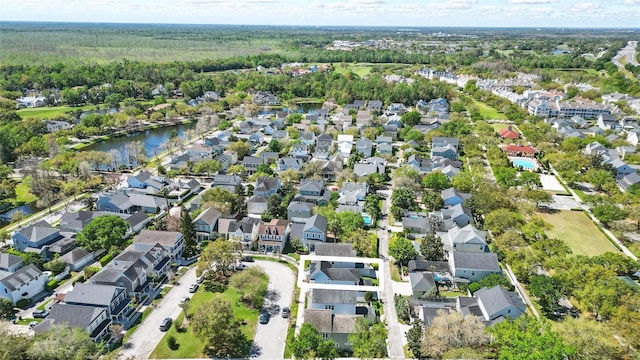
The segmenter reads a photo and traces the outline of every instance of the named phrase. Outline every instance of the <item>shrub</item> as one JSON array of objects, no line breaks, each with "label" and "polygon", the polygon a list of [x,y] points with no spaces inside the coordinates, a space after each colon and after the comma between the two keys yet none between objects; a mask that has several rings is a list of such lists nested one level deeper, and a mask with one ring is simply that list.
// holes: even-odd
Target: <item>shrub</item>
[{"label": "shrub", "polygon": [[58,285],[59,283],[60,282],[52,278],[46,285],[46,289],[50,291],[54,290]]},{"label": "shrub", "polygon": [[204,287],[205,291],[214,292],[214,293],[218,292],[221,293],[225,291],[227,287],[228,286],[224,283],[217,281],[209,280],[204,282]]},{"label": "shrub", "polygon": [[167,344],[170,350],[177,350],[179,346],[177,342],[175,337],[172,335],[167,338]]},{"label": "shrub", "polygon": [[104,256],[99,260],[99,261],[101,265],[102,266],[104,267],[105,266],[112,260],[114,256],[112,254],[108,254]]}]

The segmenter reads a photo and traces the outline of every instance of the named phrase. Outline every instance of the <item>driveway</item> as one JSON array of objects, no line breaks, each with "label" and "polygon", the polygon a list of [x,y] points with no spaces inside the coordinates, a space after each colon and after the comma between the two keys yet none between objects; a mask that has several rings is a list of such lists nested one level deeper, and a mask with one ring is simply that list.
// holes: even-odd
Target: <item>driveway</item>
[{"label": "driveway", "polygon": [[292,303],[295,280],[294,272],[287,266],[278,262],[268,261],[258,261],[248,264],[251,266],[257,266],[263,269],[269,278],[268,292],[263,307],[270,312],[271,318],[267,324],[262,324],[258,323],[254,338],[251,357],[261,359],[283,359],[286,336],[290,318],[282,318],[280,310],[284,307],[291,307]]},{"label": "driveway", "polygon": [[148,316],[122,347],[119,353],[125,358],[133,357],[139,360],[148,359],[149,355],[155,348],[165,334],[159,330],[159,326],[163,318],[169,317],[175,320],[182,310],[178,305],[181,298],[191,295],[188,290],[190,285],[195,283],[196,277],[195,266],[184,274],[176,285],[169,291],[158,305]]}]

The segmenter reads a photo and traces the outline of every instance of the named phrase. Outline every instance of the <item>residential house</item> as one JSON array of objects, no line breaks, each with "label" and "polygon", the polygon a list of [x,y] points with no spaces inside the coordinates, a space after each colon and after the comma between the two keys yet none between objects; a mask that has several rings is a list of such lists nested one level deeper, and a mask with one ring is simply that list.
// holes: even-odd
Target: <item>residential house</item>
[{"label": "residential house", "polygon": [[199,241],[208,240],[215,240],[217,236],[218,230],[218,221],[222,216],[221,212],[216,209],[212,208],[207,208],[198,215],[193,221],[195,227],[197,240]]},{"label": "residential house", "polygon": [[335,181],[336,178],[339,172],[342,171],[344,165],[342,161],[337,159],[333,159],[325,162],[324,163],[321,169],[323,179],[327,181]]},{"label": "residential house", "polygon": [[133,176],[127,176],[127,183],[128,187],[140,190],[150,194],[154,194],[159,192],[170,184],[169,180],[163,177],[153,175],[153,174],[148,171],[142,171],[138,174]]},{"label": "residential house", "polygon": [[[366,163],[358,163],[354,164],[354,168],[353,171],[356,176],[359,177],[367,176],[367,175],[379,173],[379,166],[375,164],[364,162]],[[384,169],[384,166],[382,166],[382,169]]]},{"label": "residential house", "polygon": [[386,125],[394,125],[398,128],[397,129],[404,127],[403,126],[401,119],[401,116],[395,113],[393,113],[385,115],[387,119]]},{"label": "residential house", "polygon": [[253,192],[254,196],[262,196],[266,198],[277,193],[281,187],[280,177],[259,177],[257,181]]},{"label": "residential house", "polygon": [[258,91],[254,96],[253,101],[258,105],[277,105],[278,103],[278,98],[270,92],[268,91]]},{"label": "residential house", "polygon": [[[45,286],[49,280],[48,277],[33,264],[29,264],[25,266],[17,268],[14,272],[0,271],[0,297],[10,300],[15,304],[22,299],[29,299],[45,290]],[[15,264],[11,267],[15,268]]]},{"label": "residential house", "polygon": [[289,134],[287,130],[275,130],[277,131],[273,131],[272,138],[273,139],[278,140],[283,139],[281,140],[285,140],[289,139]]},{"label": "residential house", "polygon": [[444,247],[447,252],[461,251],[466,252],[478,252],[480,253],[489,252],[488,245],[486,239],[486,233],[477,229],[472,225],[467,225],[463,227],[454,227],[448,230],[448,232],[438,234],[442,240]]},{"label": "residential house", "polygon": [[[357,257],[356,253],[351,244],[347,243],[320,243],[316,244],[315,251],[315,255],[319,256],[342,257]],[[332,261],[332,265],[335,267],[345,267],[352,268],[356,267],[356,263],[350,262]]]},{"label": "residential house", "polygon": [[107,313],[111,320],[117,322],[122,322],[125,315],[127,306],[130,302],[130,298],[127,295],[126,288],[116,286],[76,283],[72,290],[67,292],[64,298],[64,303],[68,305],[73,305],[86,306],[106,309]]},{"label": "residential house", "polygon": [[475,292],[473,299],[466,298],[462,297],[458,299],[458,303],[457,307],[460,307],[463,314],[473,311],[471,308],[477,306],[484,321],[490,326],[507,319],[514,319],[522,315],[526,312],[527,306],[517,293],[508,291],[499,285],[490,288],[485,287]]},{"label": "residential house", "polygon": [[263,143],[264,141],[264,133],[263,133],[259,131],[252,133],[249,137],[249,142],[253,144],[254,145],[259,145]]},{"label": "residential house", "polygon": [[331,310],[333,314],[348,315],[356,315],[357,295],[357,291],[347,290],[340,290],[320,289],[316,288],[311,290],[308,308],[313,309],[323,310],[327,309]]},{"label": "residential house", "polygon": [[280,158],[280,154],[278,152],[274,152],[264,151],[260,153],[260,157],[265,161],[263,162],[267,164],[271,164],[276,163],[279,158]]},{"label": "residential house", "polygon": [[301,179],[298,192],[292,201],[305,202],[320,206],[326,206],[330,200],[331,192],[325,189],[324,184],[322,180],[310,179]]},{"label": "residential house", "polygon": [[614,159],[610,161],[605,161],[605,163],[609,163],[613,168],[615,172],[615,175],[616,179],[620,179],[635,172],[636,172],[636,170],[632,168],[626,163],[623,161],[619,159]]},{"label": "residential house", "polygon": [[392,145],[384,143],[383,144],[377,145],[376,148],[376,152],[381,155],[393,155],[393,149]]},{"label": "residential house", "polygon": [[406,108],[404,104],[400,103],[392,103],[387,107],[387,111],[390,112],[400,114],[404,114],[402,113],[406,112]]},{"label": "residential house", "polygon": [[[241,221],[232,221],[229,225],[227,235],[228,240],[240,243],[243,249],[250,249],[256,240],[257,242],[259,226],[263,223],[260,219],[248,217],[244,217]],[[222,233],[222,229],[218,230]]]},{"label": "residential house", "polygon": [[349,182],[344,182],[339,192],[340,194],[338,201],[339,204],[348,205],[356,205],[360,201],[364,201],[369,191],[369,187],[367,183]]},{"label": "residential house", "polygon": [[450,146],[457,152],[459,147],[459,139],[454,137],[433,137],[432,142],[432,148],[441,148],[445,147]]},{"label": "residential house", "polygon": [[306,144],[300,143],[302,144],[296,144],[292,145],[290,153],[291,155],[292,156],[300,158],[308,159],[309,155],[309,146]]},{"label": "residential house", "polygon": [[361,128],[370,126],[371,122],[371,113],[367,110],[359,110],[356,115],[356,126],[361,129]]},{"label": "residential house", "polygon": [[432,219],[426,216],[410,216],[402,218],[402,224],[403,230],[407,231],[415,237],[423,237],[428,234],[433,234],[435,230],[435,225]]},{"label": "residential house", "polygon": [[406,164],[416,170],[421,174],[429,173],[433,171],[435,166],[432,160],[424,158],[416,154],[411,154],[407,159]]},{"label": "residential house", "polygon": [[292,222],[297,223],[305,223],[307,219],[312,216],[312,211],[313,207],[311,203],[298,201],[291,201],[287,208],[287,215],[288,213],[287,219]]},{"label": "residential house", "polygon": [[73,125],[65,121],[46,120],[45,122],[44,120],[44,124],[46,131],[46,132],[51,133],[61,130],[68,130],[73,128]]},{"label": "residential house", "polygon": [[300,171],[301,170],[303,165],[304,165],[304,161],[300,158],[294,157],[291,157],[287,158],[283,158],[279,159],[277,163],[277,167],[278,171],[283,171],[291,169],[296,171]]},{"label": "residential house", "polygon": [[442,210],[443,217],[445,222],[450,221],[456,224],[457,226],[462,227],[472,223],[473,219],[473,216],[470,210],[461,204],[457,204],[446,207]]},{"label": "residential house", "polygon": [[468,282],[476,282],[491,274],[499,274],[502,272],[498,263],[498,259],[496,254],[488,252],[483,252],[479,253],[475,252],[455,251],[449,254],[449,261],[451,272],[455,278],[454,281],[463,283]]},{"label": "residential house", "polygon": [[435,297],[437,293],[437,287],[435,282],[433,273],[429,272],[410,272],[409,275],[409,280],[411,287],[414,298]]},{"label": "residential house", "polygon": [[613,114],[600,114],[597,118],[597,125],[600,129],[605,130],[620,130],[623,128],[622,127],[616,118],[617,117]]},{"label": "residential house", "polygon": [[241,185],[242,179],[241,177],[235,174],[230,175],[215,175],[212,182],[211,187],[221,187],[226,190],[232,193],[235,193],[238,186]]},{"label": "residential house", "polygon": [[319,214],[315,214],[307,219],[304,224],[294,224],[291,229],[291,238],[298,238],[304,246],[311,251],[315,251],[315,244],[326,242],[327,226],[327,218]]},{"label": "residential house", "polygon": [[333,267],[331,262],[327,261],[315,261],[310,264],[308,277],[308,281],[317,284],[346,285],[359,285],[361,282],[359,271],[354,268]]},{"label": "residential house", "polygon": [[287,220],[277,219],[272,219],[269,223],[262,222],[258,228],[258,249],[269,252],[281,252],[284,248],[289,234],[291,230],[291,222]]},{"label": "residential house", "polygon": [[328,309],[305,309],[304,316],[304,322],[310,324],[322,335],[323,339],[330,339],[335,343],[336,347],[339,351],[349,352],[353,350],[348,337],[356,331],[356,321],[363,316],[357,315],[340,315],[332,314],[332,310]]},{"label": "residential house", "polygon": [[367,106],[367,110],[371,111],[372,112],[378,112],[382,111],[383,103],[382,101],[378,100],[369,100]]},{"label": "residential house", "polygon": [[79,328],[86,331],[89,335],[96,343],[100,343],[108,337],[112,322],[111,318],[108,314],[107,309],[103,307],[63,304],[54,304],[47,318],[34,328],[35,335],[41,335],[50,331],[54,325],[65,325],[74,328]]},{"label": "residential house", "polygon": [[452,187],[441,191],[441,197],[443,201],[445,206],[450,206],[464,203],[464,201],[470,197],[470,194],[461,192]]},{"label": "residential house", "polygon": [[519,139],[519,133],[513,130],[511,126],[508,126],[508,127],[499,131],[499,136],[504,139],[510,139],[515,140]]},{"label": "residential house", "polygon": [[[214,152],[213,147],[205,144],[200,144],[196,143],[191,145],[187,147],[185,151],[189,156],[193,158],[208,159],[212,158],[216,152]],[[147,171],[143,171],[137,177],[141,177],[139,176],[148,172],[151,178],[153,175]]]},{"label": "residential house", "polygon": [[505,152],[508,156],[525,157],[533,158],[537,152],[537,150],[530,146],[524,146],[512,144],[508,145],[502,147],[502,151]]},{"label": "residential house", "polygon": [[98,211],[105,211],[126,214],[133,214],[139,211],[142,211],[148,214],[155,214],[165,210],[167,207],[165,199],[158,197],[123,190],[113,192],[105,192],[98,195],[98,199],[96,202],[96,207]]},{"label": "residential house", "polygon": [[35,223],[19,229],[12,234],[12,241],[15,248],[20,251],[24,252],[28,250],[36,250],[36,252],[41,253],[47,249],[43,249],[48,245],[52,244],[61,238],[60,231],[54,228],[44,220],[41,220]]},{"label": "residential house", "polygon": [[366,139],[362,139],[357,141],[356,140],[355,146],[356,152],[359,153],[364,157],[371,157],[373,149],[373,144],[370,140]]},{"label": "residential house", "polygon": [[0,271],[4,272],[13,273],[23,266],[23,259],[19,256],[11,254],[5,253],[0,253]]},{"label": "residential house", "polygon": [[625,116],[627,117],[623,117],[620,121],[620,125],[623,129],[627,130],[631,130],[638,129],[639,125],[639,120],[637,117]]},{"label": "residential house", "polygon": [[70,271],[79,271],[88,265],[94,262],[95,256],[93,252],[90,252],[80,247],[76,247],[63,255],[59,257],[59,262],[60,261],[66,264]]},{"label": "residential house", "polygon": [[626,140],[632,145],[637,147],[640,142],[640,130],[631,130],[633,131],[628,132]]},{"label": "residential house", "polygon": [[149,246],[153,246],[159,244],[163,247],[167,254],[173,260],[181,258],[185,246],[183,234],[181,232],[152,230],[142,230],[133,240],[133,245],[135,250],[146,250]]},{"label": "residential house", "polygon": [[351,154],[353,143],[354,138],[353,135],[339,134],[337,139],[338,147],[338,152],[343,155],[347,157]]},{"label": "residential house", "polygon": [[636,171],[632,173],[627,175],[617,180],[617,184],[624,190],[622,191],[627,191],[633,186],[637,184],[640,184],[640,175],[638,175]]},{"label": "residential house", "polygon": [[449,158],[447,159],[457,160],[458,158],[457,148],[450,144],[445,145],[436,147],[437,146],[435,146],[431,148],[431,158],[438,157]]},{"label": "residential house", "polygon": [[46,253],[44,254],[46,258],[54,258],[57,256],[61,256],[69,252],[78,247],[76,240],[72,237],[64,237],[49,246]]},{"label": "residential house", "polygon": [[256,216],[262,214],[267,211],[268,205],[268,200],[266,197],[259,195],[255,195],[247,200],[247,210],[248,214]]},{"label": "residential house", "polygon": [[245,156],[241,162],[247,172],[248,175],[253,175],[257,170],[259,166],[265,163],[265,160],[261,157],[249,156]]},{"label": "residential house", "polygon": [[310,131],[303,131],[298,133],[298,138],[302,144],[309,146],[313,145],[315,142],[315,137],[316,137],[314,133]]},{"label": "residential house", "polygon": [[395,124],[391,123],[392,124],[388,123],[382,126],[383,130],[383,136],[392,138],[393,139],[397,139],[398,135],[398,131],[399,127]]}]

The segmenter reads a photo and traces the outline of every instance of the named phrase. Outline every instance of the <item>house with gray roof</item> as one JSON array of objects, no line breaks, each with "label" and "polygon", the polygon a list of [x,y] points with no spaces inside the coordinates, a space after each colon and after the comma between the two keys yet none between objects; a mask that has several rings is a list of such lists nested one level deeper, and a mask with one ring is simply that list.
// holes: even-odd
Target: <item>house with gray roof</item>
[{"label": "house with gray roof", "polygon": [[458,226],[463,227],[472,223],[473,221],[473,216],[470,210],[461,204],[459,203],[454,205],[448,206],[441,210],[445,222],[452,222]]},{"label": "house with gray roof", "polygon": [[330,309],[322,310],[306,309],[304,315],[305,323],[311,324],[323,337],[323,339],[331,339],[335,344],[338,350],[347,352],[352,351],[352,346],[348,338],[352,334],[356,331],[356,321],[363,316],[359,315],[334,315]]},{"label": "house with gray roof", "polygon": [[288,213],[287,219],[295,223],[305,223],[312,215],[312,210],[313,206],[311,203],[299,201],[291,201],[287,208],[287,215]]},{"label": "house with gray roof", "polygon": [[451,272],[454,276],[454,281],[462,283],[476,282],[491,274],[498,274],[502,273],[501,269],[498,263],[498,259],[496,254],[488,252],[484,252],[480,253],[476,252],[455,251],[449,254],[449,261]]},{"label": "house with gray roof", "polygon": [[433,234],[435,230],[436,226],[431,218],[427,216],[408,216],[402,218],[402,226],[404,230],[410,233],[415,237],[423,237],[428,234]]},{"label": "house with gray roof", "polygon": [[331,192],[326,189],[322,180],[314,179],[302,179],[299,184],[298,193],[294,197],[293,201],[306,202],[316,205],[322,206],[326,206],[330,200]]},{"label": "house with gray roof", "polygon": [[640,184],[640,175],[639,175],[635,172],[625,176],[618,180],[617,181],[618,186],[623,189],[623,191],[628,191],[633,185]]},{"label": "house with gray roof", "polygon": [[293,157],[289,157],[287,158],[283,158],[279,159],[277,163],[277,167],[278,171],[285,171],[291,169],[299,172],[304,164],[304,162],[301,158]]},{"label": "house with gray roof", "polygon": [[61,238],[60,231],[52,227],[49,223],[44,220],[41,220],[35,223],[19,229],[12,234],[12,241],[15,248],[22,252],[29,251],[33,251],[39,253],[46,251],[46,246],[52,244]]},{"label": "house with gray roof", "polygon": [[125,288],[116,286],[76,283],[72,290],[67,292],[64,299],[64,303],[71,305],[89,306],[101,308],[105,308],[109,317],[114,321],[121,322],[125,314],[125,310],[131,299],[127,296]]},{"label": "house with gray roof", "polygon": [[373,149],[373,144],[371,140],[365,139],[360,139],[355,142],[355,148],[356,152],[360,153],[364,158],[369,157],[372,155]]},{"label": "house with gray roof", "polygon": [[317,244],[315,248],[315,255],[320,256],[343,257],[356,257],[356,253],[351,244],[347,243],[324,243],[320,244]]},{"label": "house with gray roof", "polygon": [[309,282],[320,284],[352,285],[360,285],[361,281],[360,278],[360,274],[358,270],[354,268],[333,267],[333,263],[326,261],[315,261],[310,264],[308,278]]},{"label": "house with gray roof", "polygon": [[350,315],[356,315],[357,295],[357,291],[347,290],[317,289],[313,289],[309,292],[310,294],[308,309],[331,309],[333,314]]},{"label": "house with gray roof", "polygon": [[327,224],[327,218],[319,214],[315,214],[307,219],[301,229],[301,234],[295,233],[292,227],[291,238],[297,237],[305,247],[314,252],[316,244],[326,242]]},{"label": "house with gray roof", "polygon": [[[524,314],[526,311],[527,306],[517,293],[506,290],[500,284],[490,288],[485,287],[475,292],[474,296],[476,305],[480,311],[485,322],[489,325],[493,325],[507,319],[514,319]],[[472,301],[466,307],[471,307],[475,305]]]},{"label": "house with gray roof", "polygon": [[19,256],[11,254],[5,253],[0,253],[0,271],[8,272],[9,273],[13,273],[23,266],[23,259]]},{"label": "house with gray roof", "polygon": [[448,230],[448,232],[438,234],[442,240],[446,251],[451,252],[458,252],[462,251],[467,252],[489,252],[489,250],[486,239],[486,232],[477,229],[472,225],[470,224],[463,227],[454,227]]},{"label": "house with gray roof", "polygon": [[217,209],[211,208],[207,208],[198,215],[193,221],[194,225],[196,229],[196,236],[198,241],[209,240],[215,240],[218,229],[218,222],[222,215]]},{"label": "house with gray roof", "polygon": [[261,215],[267,211],[268,205],[268,200],[266,197],[259,195],[255,195],[247,200],[247,210],[248,214],[253,215]]},{"label": "house with gray roof", "polygon": [[239,221],[234,221],[229,224],[227,235],[228,240],[240,243],[243,249],[247,249],[251,248],[253,244],[257,241],[258,235],[258,230],[259,226],[262,222],[261,219],[249,217],[245,217]]},{"label": "house with gray roof", "polygon": [[470,194],[461,192],[452,187],[441,191],[441,197],[443,201],[445,206],[450,206],[464,203],[464,201],[470,197]]},{"label": "house with gray roof", "polygon": [[307,145],[309,146],[314,144],[315,143],[315,139],[316,137],[314,133],[310,131],[303,131],[299,132],[298,138],[302,144]]},{"label": "house with gray roof", "polygon": [[162,198],[134,192],[132,191],[120,190],[116,192],[104,192],[98,195],[98,199],[96,202],[96,207],[98,211],[105,211],[126,214],[133,214],[139,211],[142,211],[148,214],[156,214],[167,209],[166,200]]},{"label": "house with gray roof", "polygon": [[338,200],[338,204],[347,205],[357,205],[359,201],[364,201],[368,193],[369,187],[367,183],[351,182],[344,182],[339,192],[340,196]]},{"label": "house with gray roof", "polygon": [[406,164],[411,167],[417,170],[421,174],[429,173],[433,171],[434,167],[435,167],[433,161],[429,159],[426,159],[416,154],[411,154],[407,159]]},{"label": "house with gray roof", "polygon": [[[147,245],[151,245],[160,244],[165,250],[170,257],[174,260],[181,258],[184,247],[184,237],[182,233],[173,231],[143,230],[136,236],[135,235],[133,242],[134,248],[138,245],[142,244]],[[143,247],[137,246],[141,249],[147,246]]]},{"label": "house with gray roof", "polygon": [[67,265],[71,271],[79,271],[86,266],[94,262],[95,258],[94,253],[79,247],[77,247],[61,256],[59,260]]},{"label": "house with gray roof", "polygon": [[232,193],[235,193],[236,189],[242,182],[242,178],[236,174],[228,175],[223,175],[217,174],[219,175],[214,176],[213,181],[210,187],[221,187],[226,190]]},{"label": "house with gray roof", "polygon": [[254,188],[253,195],[262,196],[266,198],[277,193],[280,189],[281,185],[280,178],[278,177],[259,177]]},{"label": "house with gray roof", "polygon": [[16,269],[13,273],[6,271],[0,271],[0,297],[10,300],[15,304],[22,299],[29,299],[38,294],[44,291],[46,283],[48,282],[48,277],[32,264]]},{"label": "house with gray roof", "polygon": [[418,298],[422,298],[426,296],[433,296],[437,294],[437,287],[435,282],[433,273],[429,272],[409,272],[409,278],[413,295],[414,297]]},{"label": "house with gray roof", "polygon": [[264,158],[260,157],[250,156],[245,156],[241,162],[247,172],[248,175],[253,175],[257,170],[258,166],[259,166],[265,163],[265,162]]},{"label": "house with gray roof", "polygon": [[41,335],[48,332],[56,325],[65,325],[74,328],[79,328],[88,332],[91,338],[97,343],[99,343],[106,338],[109,333],[109,328],[112,323],[110,316],[108,316],[107,309],[102,307],[62,304],[54,304],[47,318],[34,328],[35,335]]}]

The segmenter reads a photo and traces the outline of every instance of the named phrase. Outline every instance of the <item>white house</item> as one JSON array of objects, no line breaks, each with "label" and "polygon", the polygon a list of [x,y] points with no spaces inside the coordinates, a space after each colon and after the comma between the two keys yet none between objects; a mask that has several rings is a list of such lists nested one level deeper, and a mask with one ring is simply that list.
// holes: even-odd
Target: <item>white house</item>
[{"label": "white house", "polygon": [[2,271],[0,271],[0,276],[4,277],[0,281],[0,297],[11,300],[14,304],[23,299],[29,299],[40,292],[44,291],[45,285],[48,281],[48,277],[32,264],[28,265],[18,269],[13,273]]}]

